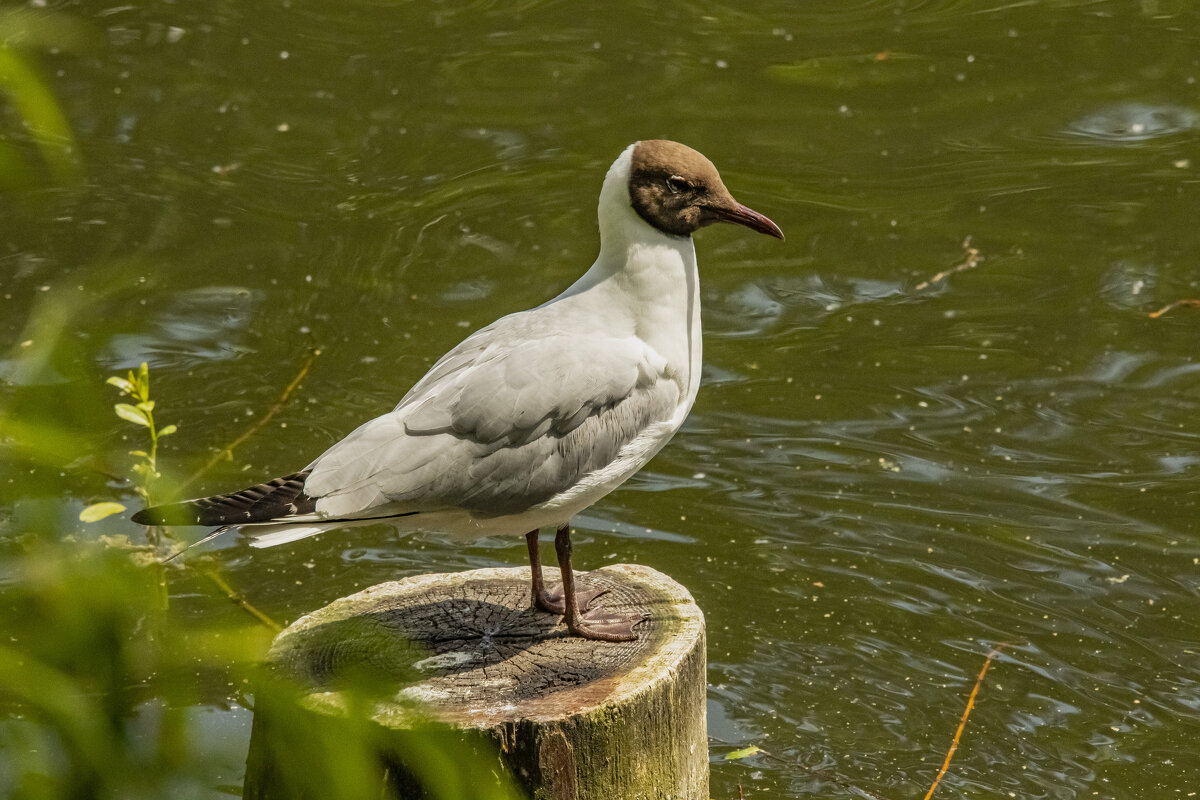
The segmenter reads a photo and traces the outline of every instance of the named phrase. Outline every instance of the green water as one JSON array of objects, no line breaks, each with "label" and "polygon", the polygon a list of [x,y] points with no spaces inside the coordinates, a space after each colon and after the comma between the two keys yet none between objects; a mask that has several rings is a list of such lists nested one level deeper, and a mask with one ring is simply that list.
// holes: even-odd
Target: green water
[{"label": "green water", "polygon": [[[8,449],[0,475],[0,538],[41,514],[80,539],[141,531],[118,516],[89,527],[73,521],[84,504],[113,497],[137,506],[124,476],[135,432],[112,415],[107,375],[149,361],[159,421],[180,424],[160,453],[164,470],[184,478],[268,411],[317,345],[322,353],[279,415],[190,490],[220,492],[297,469],[360,422],[389,408],[440,354],[495,316],[535,305],[567,286],[595,257],[595,200],[607,164],[636,138],[678,138],[712,157],[737,199],[772,217],[789,236],[783,243],[724,226],[697,235],[705,307],[705,384],[685,428],[643,472],[577,520],[577,567],[637,561],[667,572],[691,589],[708,618],[712,798],[818,796],[920,798],[933,780],[989,646],[1010,643],[992,666],[939,797],[1185,798],[1200,791],[1200,542],[1196,524],[1200,449],[1200,309],[1181,307],[1153,320],[1148,312],[1200,293],[1200,13],[1184,1],[623,3],[206,2],[0,6],[9,31],[48,27],[48,41],[23,45],[78,141],[79,180],[32,142],[10,93],[0,100],[0,371],[5,405],[17,418],[79,432],[59,464],[31,463]],[[366,528],[257,552],[234,538],[212,546],[229,580],[258,607],[284,621],[374,582],[416,573],[524,563],[520,540],[485,540],[469,546]],[[215,745],[208,796],[236,791],[250,722],[239,692],[210,675],[187,723]],[[171,575],[172,611],[188,618],[242,617],[200,579],[181,569]],[[965,239],[979,252],[973,268],[920,284],[966,261]],[[771,753],[729,762],[723,753],[751,743]]]}]

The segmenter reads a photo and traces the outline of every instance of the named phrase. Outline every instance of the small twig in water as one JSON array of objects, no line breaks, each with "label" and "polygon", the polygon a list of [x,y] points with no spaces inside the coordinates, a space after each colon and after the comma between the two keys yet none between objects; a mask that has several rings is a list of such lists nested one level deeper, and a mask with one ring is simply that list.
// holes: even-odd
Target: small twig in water
[{"label": "small twig in water", "polygon": [[954,274],[974,268],[984,259],[977,248],[971,246],[971,237],[967,236],[962,245],[966,253],[964,261],[935,275],[929,279],[922,282],[915,287],[915,291],[922,291]]},{"label": "small twig in water", "polygon": [[959,744],[969,716],[973,708],[979,690],[992,661],[998,656],[1003,648],[1012,644],[1007,642],[995,645],[988,653],[974,685],[969,695],[967,703],[949,749],[938,773],[933,783],[925,795],[923,800],[929,800],[932,796],[946,773],[952,758]]},{"label": "small twig in water", "polygon": [[236,592],[224,578],[215,569],[205,568],[200,571],[221,590],[229,600],[277,634],[283,630],[282,626],[276,622]]},{"label": "small twig in water", "polygon": [[180,484],[181,488],[195,482],[221,461],[232,458],[233,451],[270,422],[286,404],[307,375],[321,351],[319,348],[311,348],[299,371],[270,408],[241,434],[225,447],[219,450],[200,468],[191,476]]},{"label": "small twig in water", "polygon": [[1200,299],[1182,299],[1173,302],[1158,310],[1147,314],[1152,319],[1156,319],[1173,310],[1180,307],[1193,307],[1200,308]]}]

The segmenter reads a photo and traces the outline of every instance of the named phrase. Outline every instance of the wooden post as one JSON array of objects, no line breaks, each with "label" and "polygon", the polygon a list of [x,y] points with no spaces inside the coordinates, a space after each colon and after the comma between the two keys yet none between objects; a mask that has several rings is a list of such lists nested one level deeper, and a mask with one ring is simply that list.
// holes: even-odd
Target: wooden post
[{"label": "wooden post", "polygon": [[[608,588],[592,605],[647,616],[637,627],[638,640],[626,643],[593,642],[569,635],[557,616],[531,609],[528,568],[484,569],[460,573],[424,575],[382,584],[337,601],[295,622],[276,639],[269,658],[282,672],[314,688],[305,702],[335,715],[339,711],[338,693],[328,691],[341,675],[370,675],[386,684],[391,702],[376,703],[371,717],[383,728],[398,730],[414,723],[413,700],[425,714],[465,731],[480,731],[497,743],[502,758],[516,780],[536,800],[708,800],[708,753],[706,727],[706,659],[703,615],[685,588],[654,569],[636,565],[616,565],[577,575],[580,584]],[[271,724],[257,711],[243,797],[256,800],[272,799],[273,765],[261,746],[263,728]],[[420,797],[419,789],[401,787],[401,797]]]}]

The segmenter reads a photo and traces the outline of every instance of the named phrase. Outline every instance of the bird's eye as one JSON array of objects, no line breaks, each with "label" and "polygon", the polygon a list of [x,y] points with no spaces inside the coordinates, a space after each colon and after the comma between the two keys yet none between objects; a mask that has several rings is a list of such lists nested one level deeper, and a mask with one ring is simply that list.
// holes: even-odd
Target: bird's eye
[{"label": "bird's eye", "polygon": [[667,187],[672,193],[677,194],[689,191],[693,188],[688,181],[682,177],[673,175],[667,178],[666,183]]}]

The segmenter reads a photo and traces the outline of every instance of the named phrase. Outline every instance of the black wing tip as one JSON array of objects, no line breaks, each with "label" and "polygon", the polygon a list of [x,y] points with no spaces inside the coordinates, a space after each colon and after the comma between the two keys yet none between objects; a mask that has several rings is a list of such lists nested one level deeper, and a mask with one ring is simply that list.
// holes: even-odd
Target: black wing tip
[{"label": "black wing tip", "polygon": [[130,518],[134,523],[146,525],[187,526],[221,526],[275,521],[296,513],[307,513],[315,508],[315,499],[303,494],[303,483],[310,471],[304,470],[231,493],[148,507],[137,512]]},{"label": "black wing tip", "polygon": [[197,516],[196,512],[186,504],[169,504],[167,505],[147,507],[132,515],[131,521],[137,524],[148,525],[178,526],[183,525],[200,525],[204,524]]}]

